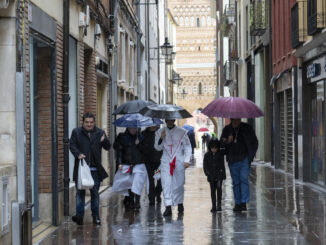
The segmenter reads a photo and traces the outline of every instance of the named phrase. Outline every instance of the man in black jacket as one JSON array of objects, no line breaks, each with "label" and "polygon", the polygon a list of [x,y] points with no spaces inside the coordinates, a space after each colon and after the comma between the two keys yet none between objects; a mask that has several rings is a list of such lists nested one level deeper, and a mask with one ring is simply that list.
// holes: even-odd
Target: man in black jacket
[{"label": "man in black jacket", "polygon": [[227,152],[226,159],[229,165],[230,172],[232,179],[235,204],[233,211],[238,212],[247,210],[246,205],[249,201],[250,197],[249,187],[249,183],[248,179],[250,172],[250,167],[258,148],[258,141],[254,131],[250,125],[246,123],[242,123],[240,119],[231,119],[231,123],[223,128],[221,138],[221,142],[226,144],[226,148]]},{"label": "man in black jacket", "polygon": [[160,160],[162,155],[162,151],[158,151],[154,148],[155,138],[155,134],[156,130],[160,127],[156,126],[148,127],[148,128],[142,132],[144,138],[143,139],[139,147],[145,157],[145,163],[148,175],[149,181],[149,192],[148,196],[149,200],[149,205],[151,206],[155,205],[155,197],[158,204],[162,203],[161,202],[161,193],[162,191],[161,180],[157,180],[156,186],[153,178],[155,170],[159,168],[160,164]]},{"label": "man in black jacket", "polygon": [[[91,169],[91,173],[94,181],[94,187],[90,190],[91,194],[91,207],[93,219],[93,223],[98,225],[102,224],[99,218],[99,190],[100,184],[108,175],[101,163],[101,152],[102,148],[108,151],[111,145],[104,131],[101,129],[95,126],[95,116],[91,113],[88,112],[84,114],[83,119],[82,127],[75,128],[72,132],[70,140],[70,150],[75,158],[75,163],[73,173],[73,179],[75,182],[77,187],[79,160],[84,159]],[[76,215],[71,219],[79,225],[83,225],[83,220],[85,204],[85,190],[78,190],[76,187]]]}]

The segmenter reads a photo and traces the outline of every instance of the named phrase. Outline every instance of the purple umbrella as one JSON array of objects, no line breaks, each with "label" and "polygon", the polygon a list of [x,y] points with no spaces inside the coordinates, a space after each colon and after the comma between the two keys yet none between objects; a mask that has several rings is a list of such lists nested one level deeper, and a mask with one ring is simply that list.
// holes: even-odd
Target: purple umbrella
[{"label": "purple umbrella", "polygon": [[229,118],[252,118],[259,117],[264,115],[263,111],[255,104],[251,101],[247,99],[238,97],[221,97],[216,99],[207,105],[202,111],[202,113],[208,116],[216,117]]}]

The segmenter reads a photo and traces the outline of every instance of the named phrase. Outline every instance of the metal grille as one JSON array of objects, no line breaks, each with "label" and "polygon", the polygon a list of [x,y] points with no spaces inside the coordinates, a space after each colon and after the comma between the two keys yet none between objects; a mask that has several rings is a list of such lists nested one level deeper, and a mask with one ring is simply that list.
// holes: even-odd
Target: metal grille
[{"label": "metal grille", "polygon": [[293,171],[293,110],[292,95],[292,91],[293,90],[289,89],[285,91],[286,95],[287,105],[287,115],[286,113],[287,118],[287,122],[286,126],[287,130],[287,172],[292,173]]},{"label": "metal grille", "polygon": [[286,135],[285,120],[286,122],[285,113],[285,105],[284,94],[283,92],[279,94],[280,112],[280,160],[281,160],[280,164],[280,168],[284,170],[286,170]]},{"label": "metal grille", "polygon": [[293,112],[292,93],[291,89],[288,89],[279,94],[280,114],[280,168],[290,173],[293,173]]}]

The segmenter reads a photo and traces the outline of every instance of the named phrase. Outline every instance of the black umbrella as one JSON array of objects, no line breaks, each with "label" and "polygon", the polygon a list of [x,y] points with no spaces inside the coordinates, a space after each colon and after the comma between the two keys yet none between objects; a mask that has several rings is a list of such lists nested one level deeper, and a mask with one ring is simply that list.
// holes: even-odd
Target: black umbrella
[{"label": "black umbrella", "polygon": [[149,117],[155,118],[168,119],[172,120],[192,117],[192,115],[182,107],[174,105],[168,104],[161,104],[157,105],[151,105],[147,106],[140,111],[139,113]]},{"label": "black umbrella", "polygon": [[139,111],[148,105],[150,105],[154,104],[153,102],[141,100],[130,100],[132,101],[128,101],[119,106],[112,114],[114,115],[123,114],[130,114],[139,113]]}]

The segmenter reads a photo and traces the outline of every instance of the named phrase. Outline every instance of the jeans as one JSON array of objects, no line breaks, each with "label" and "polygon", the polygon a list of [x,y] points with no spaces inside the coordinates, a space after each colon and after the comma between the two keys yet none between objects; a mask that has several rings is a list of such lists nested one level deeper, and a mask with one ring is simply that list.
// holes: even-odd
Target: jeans
[{"label": "jeans", "polygon": [[230,164],[229,166],[230,172],[232,179],[235,204],[248,203],[250,199],[249,183],[248,179],[250,171],[250,167],[247,156],[243,161]]},{"label": "jeans", "polygon": [[[94,185],[92,189],[90,189],[91,197],[91,206],[92,216],[99,216],[99,192],[100,182],[99,178],[98,173],[97,171],[91,171],[92,176],[94,181]],[[76,216],[84,217],[85,203],[85,190],[80,190],[76,189]]]}]

